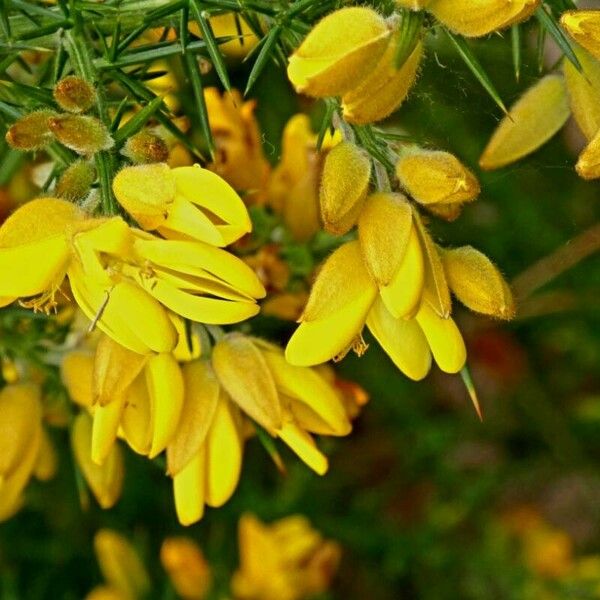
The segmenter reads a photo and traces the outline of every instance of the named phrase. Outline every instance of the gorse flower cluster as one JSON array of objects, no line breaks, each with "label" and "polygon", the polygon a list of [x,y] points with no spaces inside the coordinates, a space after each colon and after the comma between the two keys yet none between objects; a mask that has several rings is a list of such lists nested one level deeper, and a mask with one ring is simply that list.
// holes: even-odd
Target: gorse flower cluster
[{"label": "gorse flower cluster", "polygon": [[[600,178],[600,11],[562,11],[539,0],[479,0],[407,0],[338,6],[333,0],[218,5],[206,13],[195,0],[158,6],[136,27],[138,0],[117,3],[33,3],[44,25],[37,36],[18,11],[7,16],[11,43],[52,39],[49,63],[31,47],[18,61],[2,60],[11,80],[0,88],[0,108],[6,142],[5,169],[21,168],[21,152],[35,152],[29,192],[0,226],[0,314],[18,315],[29,328],[38,317],[56,326],[53,335],[43,328],[32,347],[1,347],[4,385],[0,391],[0,521],[9,518],[23,505],[29,480],[50,478],[58,466],[47,431],[49,424],[67,428],[77,470],[102,508],[113,507],[126,485],[124,447],[162,468],[171,481],[177,518],[185,526],[201,520],[207,507],[225,505],[239,484],[246,443],[256,437],[281,471],[285,469],[278,447],[284,444],[315,473],[325,475],[330,462],[314,436],[346,437],[368,396],[356,383],[340,379],[326,362],[342,360],[349,351],[364,355],[371,335],[402,373],[414,381],[425,378],[434,361],[444,373],[461,374],[468,384],[467,348],[453,310],[452,295],[473,312],[497,319],[513,319],[516,303],[499,267],[473,246],[445,247],[432,235],[432,219],[454,221],[482,192],[475,170],[454,154],[397,132],[384,122],[411,96],[433,35],[442,31],[505,114],[478,161],[482,169],[499,169],[529,155],[552,137],[572,114],[587,141],[575,168],[584,179]],[[248,516],[240,523],[241,565],[231,584],[236,599],[296,600],[325,590],[340,555],[336,544],[325,541],[299,516],[269,527]],[[544,74],[508,111],[464,38],[474,38],[518,26],[533,15],[565,52],[558,71]],[[242,57],[254,62],[248,78],[248,94],[270,60],[285,67],[290,84],[321,120],[314,131],[308,114],[294,114],[283,130],[280,156],[271,156],[254,113],[258,104],[232,88],[228,71]],[[182,597],[203,598],[205,593],[179,591],[209,587],[208,569],[197,549],[174,540],[165,544],[163,561]],[[133,565],[122,542],[106,531],[98,533],[96,547],[103,572],[113,588],[122,574],[130,588],[115,597],[138,598],[150,584],[141,563],[113,578],[114,555]],[[225,91],[202,83],[211,69]],[[189,559],[198,573],[198,582],[182,567]],[[276,318],[281,330],[270,328],[262,317]],[[261,99],[268,114],[277,99]],[[99,17],[94,30],[85,21],[90,15]],[[118,27],[107,26],[117,13]]]}]

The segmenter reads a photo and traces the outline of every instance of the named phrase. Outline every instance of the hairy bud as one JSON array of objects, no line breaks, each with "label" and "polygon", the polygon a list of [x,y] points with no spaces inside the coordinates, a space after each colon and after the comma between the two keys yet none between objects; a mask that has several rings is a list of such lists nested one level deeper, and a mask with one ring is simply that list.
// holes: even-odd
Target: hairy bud
[{"label": "hairy bud", "polygon": [[8,130],[5,137],[8,144],[12,147],[19,150],[30,151],[37,150],[44,147],[53,140],[53,135],[49,125],[49,119],[57,115],[55,112],[50,110],[40,110],[31,113],[23,117],[14,123]]},{"label": "hairy bud", "polygon": [[59,179],[56,186],[55,193],[57,197],[66,199],[74,202],[82,200],[89,194],[91,187],[96,177],[96,173],[94,168],[90,163],[80,160],[71,164],[63,173]]},{"label": "hairy bud", "polygon": [[87,82],[81,78],[76,76],[68,76],[58,82],[55,86],[53,92],[54,99],[63,110],[73,113],[80,113],[85,112],[93,106],[96,100],[96,93],[93,87]]},{"label": "hairy bud", "polygon": [[161,137],[148,130],[143,130],[138,133],[127,140],[121,153],[133,162],[139,164],[166,162],[169,156],[168,146]]},{"label": "hairy bud", "polygon": [[107,150],[113,146],[114,142],[104,124],[95,117],[88,116],[63,114],[52,116],[48,121],[50,130],[61,143],[81,155],[90,155],[102,150]]}]

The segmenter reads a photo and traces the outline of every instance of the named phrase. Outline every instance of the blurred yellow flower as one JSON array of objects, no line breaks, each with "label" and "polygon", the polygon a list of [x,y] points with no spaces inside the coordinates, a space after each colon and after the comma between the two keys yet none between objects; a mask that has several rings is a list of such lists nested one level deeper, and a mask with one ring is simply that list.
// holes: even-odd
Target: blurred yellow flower
[{"label": "blurred yellow flower", "polygon": [[160,552],[160,559],[178,596],[186,600],[202,600],[206,598],[212,584],[212,577],[211,570],[200,548],[192,539],[185,537],[169,537],[164,540]]},{"label": "blurred yellow flower", "polygon": [[239,538],[240,568],[234,575],[231,582],[233,596],[237,600],[300,600],[327,591],[338,568],[341,554],[340,546],[336,542],[324,539],[319,532],[313,529],[305,517],[298,515],[287,517],[268,525],[264,524],[252,515],[246,514],[239,521]]},{"label": "blurred yellow flower", "polygon": [[560,20],[561,24],[567,31],[575,41],[581,45],[598,59],[600,59],[600,11],[596,10],[571,10],[563,13]]}]

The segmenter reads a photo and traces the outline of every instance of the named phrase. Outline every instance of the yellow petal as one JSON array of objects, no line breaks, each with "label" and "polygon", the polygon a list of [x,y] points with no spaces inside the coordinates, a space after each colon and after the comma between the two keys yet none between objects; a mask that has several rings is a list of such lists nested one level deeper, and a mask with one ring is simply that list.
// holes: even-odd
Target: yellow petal
[{"label": "yellow petal", "polygon": [[313,28],[300,46],[290,58],[287,72],[290,80],[298,92],[317,97],[342,95],[363,79],[376,64],[388,43],[390,32],[384,19],[372,9],[365,7],[345,7],[326,16]]},{"label": "yellow petal", "polygon": [[326,230],[334,235],[342,235],[351,229],[355,224],[365,199],[370,181],[371,169],[371,162],[368,154],[356,145],[349,142],[342,142],[337,145],[327,154],[322,171],[320,193],[319,197],[320,201],[321,216]]},{"label": "yellow petal", "polygon": [[401,264],[407,250],[412,228],[412,210],[405,196],[386,192],[371,194],[366,202],[359,218],[358,230],[361,249],[367,268],[379,286],[389,285]]},{"label": "yellow petal", "polygon": [[179,521],[182,525],[187,526],[199,521],[204,515],[205,499],[206,459],[204,445],[189,463],[173,477],[173,488],[176,512]]},{"label": "yellow petal", "polygon": [[385,305],[395,318],[408,318],[413,316],[419,305],[424,291],[424,283],[426,275],[425,265],[422,247],[415,225],[411,225],[406,250],[396,271],[389,284],[379,288],[380,295]]},{"label": "yellow petal", "polygon": [[36,478],[41,481],[49,481],[55,476],[58,469],[58,459],[57,452],[48,433],[45,428],[42,428],[39,448],[35,464],[33,473]]},{"label": "yellow petal", "polygon": [[243,450],[243,440],[240,429],[238,409],[222,393],[213,421],[206,438],[206,502],[209,506],[216,507],[222,506],[231,497],[238,483],[241,469]]},{"label": "yellow petal", "polygon": [[308,466],[320,475],[324,475],[328,469],[328,461],[326,456],[320,452],[311,436],[292,421],[288,421],[283,424],[282,428],[278,430],[277,434],[302,460]]},{"label": "yellow petal", "polygon": [[94,362],[93,382],[94,386],[94,401],[104,406],[121,397],[144,367],[147,356],[133,352],[115,341],[108,336],[104,335],[100,339],[97,346]]},{"label": "yellow petal", "polygon": [[149,458],[153,458],[165,449],[175,434],[182,410],[184,399],[184,384],[183,377],[180,367],[170,353],[163,353],[149,357],[145,368],[146,380],[150,397],[151,407],[151,419],[150,426],[152,433],[152,439]]},{"label": "yellow petal", "polygon": [[600,130],[588,145],[584,149],[580,155],[576,165],[576,169],[579,175],[584,179],[591,180],[600,178]]},{"label": "yellow petal", "polygon": [[561,17],[561,24],[576,41],[598,59],[600,59],[600,12],[597,10],[574,10],[564,12]]},{"label": "yellow petal", "polygon": [[152,440],[151,415],[151,404],[150,397],[146,381],[146,376],[143,371],[133,382],[127,390],[127,401],[121,417],[121,432],[125,440],[128,444],[137,454],[148,455],[150,451]]},{"label": "yellow petal", "polygon": [[423,331],[435,360],[440,369],[448,373],[456,373],[464,367],[466,360],[466,350],[462,336],[454,321],[450,318],[445,319],[439,316],[428,303],[424,302],[417,314],[416,319]]},{"label": "yellow petal", "polygon": [[415,319],[398,319],[393,317],[381,300],[377,300],[373,306],[367,318],[367,326],[381,347],[400,370],[412,380],[418,381],[424,378],[430,370],[431,364],[431,354],[427,340],[421,328]]},{"label": "yellow petal", "polygon": [[203,242],[217,246],[225,246],[227,243],[216,225],[200,210],[189,201],[181,196],[177,196],[169,209],[168,216],[164,223],[157,229],[161,234],[168,239],[191,239]]},{"label": "yellow petal", "polygon": [[270,432],[280,428],[282,420],[282,408],[273,377],[262,354],[249,338],[243,335],[234,333],[227,335],[214,346],[212,360],[214,369],[221,384],[237,405],[253,419]]},{"label": "yellow petal", "polygon": [[[318,422],[320,426],[314,433],[343,436],[349,434],[351,430],[351,425],[337,391],[313,369],[294,366],[288,363],[281,351],[264,350],[262,353],[274,379],[277,388],[280,393],[290,398],[292,402],[292,412],[296,413],[293,405],[300,404],[307,408],[314,417],[311,422]],[[299,414],[304,414],[300,408]]]},{"label": "yellow petal", "polygon": [[90,407],[94,404],[93,391],[93,381],[94,355],[89,352],[76,350],[65,354],[60,367],[61,379],[66,388],[71,400],[82,407]]},{"label": "yellow petal", "polygon": [[161,564],[167,573],[170,581],[179,597],[185,600],[206,600],[212,585],[212,569],[199,546],[193,539],[181,536],[172,536],[164,539],[160,551]]},{"label": "yellow petal", "polygon": [[91,448],[91,459],[95,464],[102,465],[109,455],[116,441],[118,431],[126,399],[124,394],[122,394],[110,403],[104,406],[96,405],[93,415],[93,422]]},{"label": "yellow petal", "polygon": [[182,470],[198,452],[204,443],[209,429],[212,425],[219,398],[220,386],[210,362],[206,360],[196,360],[182,366],[182,371],[184,382],[185,396],[179,424],[176,433],[167,448],[168,474],[174,476]]},{"label": "yellow petal", "polygon": [[489,170],[496,169],[512,163],[535,151],[551,138],[565,123],[570,114],[567,94],[563,78],[559,75],[547,75],[527,90],[511,108],[508,115],[504,117],[494,132],[480,158],[479,163],[482,169]]}]

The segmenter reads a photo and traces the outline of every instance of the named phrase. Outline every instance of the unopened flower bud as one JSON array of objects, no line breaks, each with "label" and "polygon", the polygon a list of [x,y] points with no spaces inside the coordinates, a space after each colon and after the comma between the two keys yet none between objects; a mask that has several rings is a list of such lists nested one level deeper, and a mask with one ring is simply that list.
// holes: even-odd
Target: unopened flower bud
[{"label": "unopened flower bud", "polygon": [[90,163],[80,160],[73,163],[63,172],[56,185],[55,193],[57,197],[76,202],[82,200],[89,194],[92,185],[96,177],[96,173],[94,168]]},{"label": "unopened flower bud", "polygon": [[63,114],[51,117],[48,121],[50,130],[56,137],[60,143],[82,155],[87,155],[111,148],[115,144],[104,124],[95,117],[88,116]]},{"label": "unopened flower bud", "polygon": [[366,152],[350,142],[342,142],[334,147],[326,157],[323,168],[319,198],[322,218],[325,230],[335,235],[342,235],[348,232],[355,224],[367,194],[371,171],[371,162],[369,156]]},{"label": "unopened flower bud", "polygon": [[582,152],[579,157],[576,167],[578,174],[583,178],[587,180],[597,179],[600,178],[600,131],[598,133]]},{"label": "unopened flower bud", "polygon": [[600,59],[600,10],[572,10],[563,13],[560,20],[561,24],[571,36],[571,37],[598,59]]},{"label": "unopened flower bud", "polygon": [[288,76],[297,91],[315,97],[337,96],[343,94],[356,85],[371,71],[383,53],[389,41],[390,31],[384,18],[372,9],[365,7],[345,7],[326,16],[311,30],[301,45],[290,58],[288,68]]},{"label": "unopened flower bud", "polygon": [[476,8],[471,0],[435,0],[429,4],[428,10],[443,24],[458,34],[468,37],[480,37],[522,21],[529,17],[540,4],[540,0],[478,0]]},{"label": "unopened flower bud", "polygon": [[444,269],[449,286],[453,293],[462,303],[473,311],[503,319],[510,319],[514,317],[515,309],[513,298],[509,287],[502,275],[497,268],[484,254],[469,246],[446,250],[441,253]]},{"label": "unopened flower bud", "polygon": [[582,48],[574,45],[573,49],[584,71],[580,71],[568,60],[563,61],[563,69],[571,110],[579,128],[588,140],[591,140],[600,129],[600,62]]},{"label": "unopened flower bud", "polygon": [[408,57],[400,67],[396,68],[395,59],[400,38],[396,34],[395,41],[390,43],[376,66],[369,75],[356,86],[343,96],[343,109],[344,117],[348,122],[358,124],[366,124],[380,121],[398,109],[407,96],[415,81],[422,54],[423,47],[422,43],[418,42]]},{"label": "unopened flower bud", "polygon": [[53,134],[49,126],[49,118],[56,116],[56,112],[49,110],[40,110],[31,113],[23,117],[14,123],[8,130],[5,137],[8,144],[12,147],[19,150],[30,151],[37,150],[44,147],[53,140]]},{"label": "unopened flower bud", "polygon": [[90,109],[94,104],[96,100],[96,93],[93,87],[87,82],[81,78],[76,76],[68,76],[59,81],[55,86],[53,92],[54,98],[58,105],[64,110],[73,113],[81,113]]},{"label": "unopened flower bud", "polygon": [[431,214],[446,221],[451,222],[457,219],[460,215],[462,211],[463,203],[453,203],[449,204],[441,203],[435,203],[426,205],[425,206],[426,210]]},{"label": "unopened flower bud", "polygon": [[148,130],[143,130],[128,139],[121,153],[133,162],[138,164],[151,163],[158,163],[167,161],[169,155],[169,151],[166,143],[161,137]]},{"label": "unopened flower bud", "polygon": [[527,90],[513,106],[497,127],[480,158],[479,163],[482,169],[489,170],[496,169],[512,163],[535,151],[547,141],[564,125],[570,114],[568,99],[563,77],[559,75],[547,75]]},{"label": "unopened flower bud", "polygon": [[396,166],[396,173],[403,188],[418,202],[426,205],[443,203],[450,204],[471,201],[478,197],[480,188],[477,178],[453,155],[447,152],[439,151],[430,151],[416,147],[412,147],[404,150]]}]

